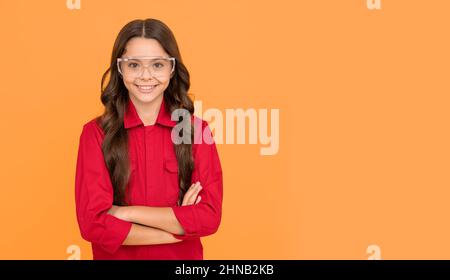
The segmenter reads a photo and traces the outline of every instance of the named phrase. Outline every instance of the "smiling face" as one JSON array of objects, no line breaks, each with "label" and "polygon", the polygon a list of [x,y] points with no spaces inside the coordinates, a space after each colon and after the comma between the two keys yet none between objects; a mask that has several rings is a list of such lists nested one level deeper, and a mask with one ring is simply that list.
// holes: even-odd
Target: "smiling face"
[{"label": "smiling face", "polygon": [[[169,73],[165,75],[154,75],[160,64],[156,64],[147,59],[143,59],[142,62],[145,67],[140,75],[130,75],[124,72],[123,79],[124,85],[128,90],[129,96],[134,104],[148,105],[152,103],[159,103],[162,101],[165,89],[169,86],[170,79],[173,74]],[[168,58],[169,56],[165,51],[157,40],[138,37],[136,37],[128,41],[123,54],[122,57],[161,57]],[[128,64],[130,68],[135,66],[137,64]]]}]

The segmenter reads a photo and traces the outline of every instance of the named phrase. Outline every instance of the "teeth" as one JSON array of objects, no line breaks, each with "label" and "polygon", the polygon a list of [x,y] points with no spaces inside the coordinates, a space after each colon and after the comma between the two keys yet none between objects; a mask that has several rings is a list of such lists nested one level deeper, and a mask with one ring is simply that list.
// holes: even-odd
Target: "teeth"
[{"label": "teeth", "polygon": [[140,89],[147,90],[153,89],[155,86],[138,86]]}]

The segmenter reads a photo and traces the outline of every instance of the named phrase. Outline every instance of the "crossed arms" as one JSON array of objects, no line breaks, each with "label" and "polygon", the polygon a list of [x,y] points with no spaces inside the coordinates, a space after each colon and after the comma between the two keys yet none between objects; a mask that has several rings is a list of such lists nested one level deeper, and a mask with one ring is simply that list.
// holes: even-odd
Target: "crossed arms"
[{"label": "crossed arms", "polygon": [[[123,245],[141,245],[164,244],[180,242],[183,240],[175,238],[172,234],[182,235],[184,234],[184,230],[175,215],[171,207],[158,207],[136,206],[113,206],[107,213],[117,218],[132,223],[131,229],[123,243]],[[197,196],[202,188],[199,181],[191,186],[184,196],[182,206],[196,204],[201,200],[201,196]]]}]

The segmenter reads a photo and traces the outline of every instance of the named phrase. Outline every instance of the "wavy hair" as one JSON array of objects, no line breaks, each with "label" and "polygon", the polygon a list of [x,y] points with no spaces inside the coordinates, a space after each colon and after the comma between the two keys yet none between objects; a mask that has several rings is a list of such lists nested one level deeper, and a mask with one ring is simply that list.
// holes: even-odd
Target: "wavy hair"
[{"label": "wavy hair", "polygon": [[[164,92],[164,100],[167,110],[171,113],[176,109],[186,109],[192,116],[194,112],[194,105],[187,93],[190,87],[190,75],[182,60],[176,40],[172,32],[167,25],[156,19],[147,19],[143,20],[135,20],[128,23],[121,29],[115,41],[112,53],[110,65],[102,77],[101,84],[101,101],[105,108],[104,113],[96,119],[104,134],[104,139],[102,145],[102,151],[108,169],[114,192],[113,205],[128,205],[126,191],[130,175],[130,167],[128,151],[128,138],[127,131],[124,127],[124,115],[129,101],[128,92],[125,86],[116,66],[117,58],[121,57],[129,40],[135,37],[149,38],[157,40],[168,54],[176,59],[174,74],[171,78],[168,86]],[[191,178],[194,165],[192,154],[192,145],[186,143],[174,144],[175,152],[178,163],[178,178],[180,191],[177,204],[180,205],[183,197],[191,183]],[[193,138],[193,126],[189,137]]]}]

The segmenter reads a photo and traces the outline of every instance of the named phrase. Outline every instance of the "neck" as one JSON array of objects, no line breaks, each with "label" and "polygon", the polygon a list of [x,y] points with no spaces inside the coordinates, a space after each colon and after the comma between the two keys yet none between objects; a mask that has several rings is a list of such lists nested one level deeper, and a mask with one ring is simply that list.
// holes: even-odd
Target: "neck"
[{"label": "neck", "polygon": [[130,97],[130,102],[132,102],[136,109],[136,111],[139,117],[142,121],[144,125],[144,126],[153,125],[155,124],[160,108],[163,99],[163,95],[162,95],[156,99],[148,103],[143,103],[138,101],[131,97],[131,94]]}]

